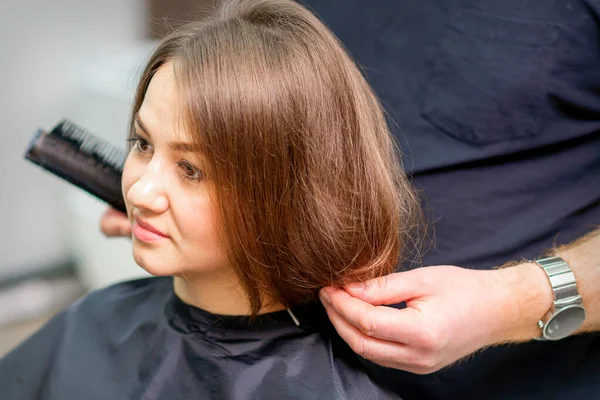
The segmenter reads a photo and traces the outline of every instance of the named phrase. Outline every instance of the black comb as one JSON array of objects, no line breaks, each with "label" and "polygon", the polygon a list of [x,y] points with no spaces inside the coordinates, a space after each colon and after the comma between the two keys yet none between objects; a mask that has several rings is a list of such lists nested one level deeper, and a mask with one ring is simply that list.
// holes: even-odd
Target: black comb
[{"label": "black comb", "polygon": [[117,210],[125,212],[125,205],[121,190],[121,182],[125,153],[111,144],[101,139],[70,121],[64,119],[49,132],[40,129],[36,132],[25,153],[25,158],[104,201]]}]

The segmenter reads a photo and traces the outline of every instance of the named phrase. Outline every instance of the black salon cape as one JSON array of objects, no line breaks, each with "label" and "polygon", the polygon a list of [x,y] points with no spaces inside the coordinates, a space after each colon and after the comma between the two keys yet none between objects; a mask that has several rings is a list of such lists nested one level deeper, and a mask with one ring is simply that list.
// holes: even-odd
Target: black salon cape
[{"label": "black salon cape", "polygon": [[301,323],[298,328],[286,310],[262,315],[252,323],[247,317],[220,317],[186,304],[174,296],[172,278],[149,278],[122,283],[92,293],[59,314],[40,330],[0,361],[0,400],[103,400],[140,399],[146,400],[241,399],[395,399],[399,397],[378,387],[361,368],[358,358],[334,332],[321,305],[317,304],[295,308],[293,312]]}]

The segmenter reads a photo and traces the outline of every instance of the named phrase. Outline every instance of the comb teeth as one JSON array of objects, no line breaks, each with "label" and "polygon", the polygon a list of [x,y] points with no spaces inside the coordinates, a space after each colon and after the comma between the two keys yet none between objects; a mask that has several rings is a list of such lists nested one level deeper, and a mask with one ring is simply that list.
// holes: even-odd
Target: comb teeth
[{"label": "comb teeth", "polygon": [[62,137],[67,140],[81,152],[98,159],[108,164],[121,173],[126,156],[124,152],[107,141],[97,138],[90,132],[71,121],[65,119],[53,128],[50,134]]}]

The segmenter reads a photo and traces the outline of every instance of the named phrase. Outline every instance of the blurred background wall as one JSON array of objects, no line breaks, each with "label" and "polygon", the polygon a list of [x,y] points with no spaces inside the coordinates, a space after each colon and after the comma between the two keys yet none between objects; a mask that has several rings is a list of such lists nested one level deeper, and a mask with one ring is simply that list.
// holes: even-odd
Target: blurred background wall
[{"label": "blurred background wall", "polygon": [[[144,37],[147,17],[143,1],[126,0],[81,1],[77,0],[3,0],[0,5],[0,132],[2,143],[0,162],[0,219],[2,226],[0,241],[0,278],[37,269],[55,266],[69,261],[72,249],[68,232],[70,216],[66,201],[67,185],[23,160],[24,149],[37,127],[50,128],[66,115],[77,120],[68,110],[78,105],[80,112],[89,111],[98,104],[85,104],[86,99],[74,85],[94,79],[92,67],[101,63],[112,55],[135,47]],[[114,118],[104,109],[95,109],[98,120]],[[121,128],[120,136],[126,132]]]},{"label": "blurred background wall", "polygon": [[[113,282],[145,274],[132,261],[129,239],[106,239],[99,232],[98,221],[106,206],[23,159],[25,148],[37,128],[51,129],[62,118],[69,118],[87,129],[124,148],[127,124],[135,84],[144,62],[159,38],[183,21],[193,19],[205,12],[212,1],[175,0],[104,0],[100,1],[64,0],[0,0],[0,179],[0,325],[18,319],[19,306],[26,311],[23,315],[35,316],[33,304],[48,303],[51,293],[29,285],[29,292],[16,286],[20,282],[46,276],[53,271],[71,269],[84,291],[104,286]],[[69,290],[63,285],[60,290],[66,300]],[[0,330],[0,355],[2,351],[2,334]]]}]

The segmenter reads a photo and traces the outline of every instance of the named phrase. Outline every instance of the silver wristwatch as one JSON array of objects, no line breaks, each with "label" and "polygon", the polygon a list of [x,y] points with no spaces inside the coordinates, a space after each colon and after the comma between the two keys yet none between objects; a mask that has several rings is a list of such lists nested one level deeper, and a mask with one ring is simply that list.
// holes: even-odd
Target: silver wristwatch
[{"label": "silver wristwatch", "polygon": [[582,303],[582,299],[578,291],[575,276],[569,265],[561,257],[547,257],[534,260],[546,273],[549,279],[553,292],[553,304],[551,309],[538,323],[541,330],[541,336],[536,340],[558,340],[571,335],[578,329],[585,319],[586,313]]}]

